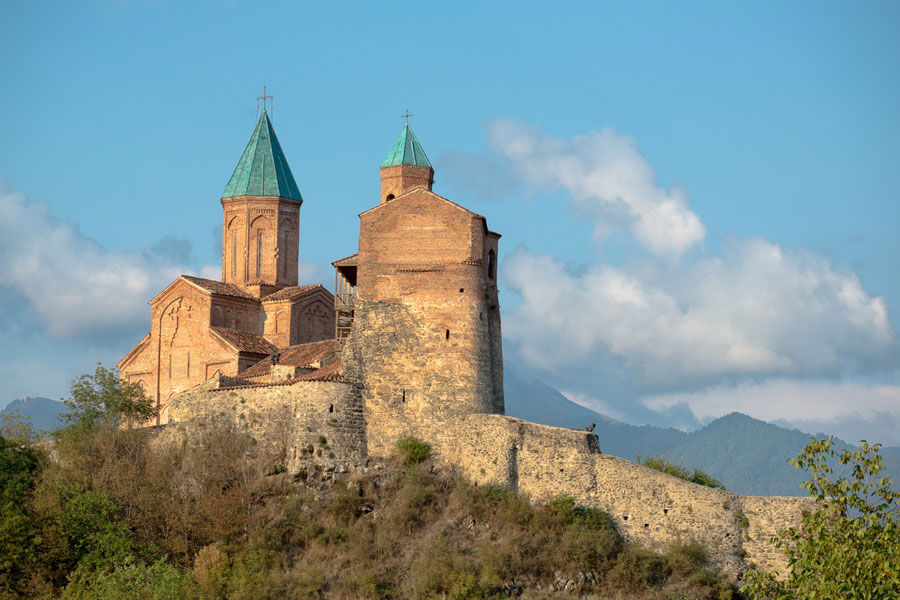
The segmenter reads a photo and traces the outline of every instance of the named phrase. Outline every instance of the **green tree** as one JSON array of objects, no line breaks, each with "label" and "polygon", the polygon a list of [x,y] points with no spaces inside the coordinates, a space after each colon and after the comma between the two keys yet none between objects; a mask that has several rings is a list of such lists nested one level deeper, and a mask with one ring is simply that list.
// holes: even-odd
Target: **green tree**
[{"label": "green tree", "polygon": [[25,507],[26,502],[32,495],[41,464],[41,455],[34,447],[0,437],[0,594],[9,593],[16,588],[27,572],[27,566],[34,559],[37,546],[37,529],[33,520]]},{"label": "green tree", "polygon": [[770,541],[785,552],[790,570],[782,581],[777,574],[753,569],[748,573],[749,584],[742,590],[755,598],[784,599],[875,599],[900,598],[900,493],[893,491],[891,478],[877,476],[883,467],[878,444],[870,445],[863,441],[855,453],[845,449],[836,456],[838,464],[852,466],[851,476],[832,479],[834,458],[833,438],[812,440],[791,463],[796,467],[806,469],[811,477],[803,485],[815,499],[817,507],[815,511],[804,514],[800,527],[784,530]]},{"label": "green tree", "polygon": [[63,400],[70,410],[60,416],[69,425],[77,428],[86,427],[94,427],[101,424],[119,425],[123,422],[128,425],[145,421],[156,414],[150,399],[146,396],[140,383],[120,379],[117,369],[108,369],[98,364],[94,374],[87,374],[77,377],[70,386],[70,397]]}]

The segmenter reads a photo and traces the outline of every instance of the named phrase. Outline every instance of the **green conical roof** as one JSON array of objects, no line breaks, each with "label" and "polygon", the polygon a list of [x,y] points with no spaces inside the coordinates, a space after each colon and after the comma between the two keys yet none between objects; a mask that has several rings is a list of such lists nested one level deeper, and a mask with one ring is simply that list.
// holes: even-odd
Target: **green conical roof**
[{"label": "green conical roof", "polygon": [[401,165],[406,165],[432,167],[422,147],[408,123],[404,127],[396,141],[395,141],[381,167],[385,167]]},{"label": "green conical roof", "polygon": [[255,129],[223,193],[222,198],[242,196],[277,196],[302,201],[301,195],[266,111],[264,109]]}]

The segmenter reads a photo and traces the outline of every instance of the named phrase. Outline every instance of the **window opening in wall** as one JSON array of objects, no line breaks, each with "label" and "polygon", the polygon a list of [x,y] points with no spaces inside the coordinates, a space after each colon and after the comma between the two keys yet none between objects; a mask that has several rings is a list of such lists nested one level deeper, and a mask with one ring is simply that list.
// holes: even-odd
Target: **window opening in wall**
[{"label": "window opening in wall", "polygon": [[459,291],[460,293],[464,293],[464,288],[460,288]]},{"label": "window opening in wall", "polygon": [[172,376],[172,357],[173,356],[169,355],[168,360],[168,376],[171,380]]},{"label": "window opening in wall", "polygon": [[491,280],[496,279],[496,254],[494,250],[490,250],[488,257],[488,275]]},{"label": "window opening in wall", "polygon": [[186,374],[189,378],[190,374],[190,352],[187,352],[186,361]]},{"label": "window opening in wall", "polygon": [[232,277],[236,277],[237,253],[237,234],[235,233],[232,237]]},{"label": "window opening in wall", "polygon": [[258,232],[257,245],[257,257],[256,272],[257,278],[261,276],[262,259],[263,249],[263,236],[262,231]]},{"label": "window opening in wall", "polygon": [[445,339],[448,340],[449,340],[450,336],[450,331],[448,328],[445,332]]},{"label": "window opening in wall", "polygon": [[401,398],[401,402],[405,403],[406,399],[406,394],[405,390],[406,389],[402,390]]},{"label": "window opening in wall", "polygon": [[329,405],[329,409],[328,411],[329,413],[333,413],[334,411],[333,403]]},{"label": "window opening in wall", "polygon": [[395,197],[395,195],[394,194],[390,194],[386,197],[386,201],[390,201],[394,199]]},{"label": "window opening in wall", "polygon": [[282,274],[283,278],[287,278],[287,240],[287,233],[283,232],[281,236],[281,253],[279,253],[284,255],[282,259]]},{"label": "window opening in wall", "polygon": [[663,509],[664,515],[667,515],[668,511],[668,509]]}]

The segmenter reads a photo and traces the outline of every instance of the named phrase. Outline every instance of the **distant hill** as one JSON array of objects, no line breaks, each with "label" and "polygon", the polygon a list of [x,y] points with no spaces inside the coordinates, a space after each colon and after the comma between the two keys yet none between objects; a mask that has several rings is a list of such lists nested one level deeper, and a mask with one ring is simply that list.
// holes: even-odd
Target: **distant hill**
[{"label": "distant hill", "polygon": [[43,397],[26,397],[26,398],[14,400],[0,411],[0,416],[17,411],[24,417],[29,418],[33,427],[37,431],[51,431],[63,425],[58,416],[67,409],[63,402]]},{"label": "distant hill", "polygon": [[[726,415],[691,433],[651,426],[634,426],[610,418],[572,402],[556,390],[534,378],[507,367],[504,374],[506,411],[509,415],[544,424],[581,429],[592,422],[598,425],[596,431],[603,452],[631,460],[638,456],[661,455],[690,468],[700,468],[719,480],[732,492],[754,495],[807,495],[800,485],[806,478],[806,472],[796,469],[787,463],[788,459],[795,456],[813,436],[795,429],[791,430],[737,413]],[[900,448],[883,448],[882,455],[887,473],[900,489]],[[841,440],[836,440],[838,450],[852,447]]]}]

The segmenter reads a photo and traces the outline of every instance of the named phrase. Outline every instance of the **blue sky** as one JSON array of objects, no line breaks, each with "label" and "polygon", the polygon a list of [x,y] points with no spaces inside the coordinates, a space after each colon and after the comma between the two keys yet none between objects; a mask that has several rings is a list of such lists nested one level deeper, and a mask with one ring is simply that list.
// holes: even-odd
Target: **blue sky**
[{"label": "blue sky", "polygon": [[328,262],[355,251],[359,213],[377,202],[378,165],[403,124],[399,114],[409,107],[416,132],[436,169],[436,191],[486,216],[500,240],[506,360],[543,378],[576,400],[626,420],[692,427],[733,409],[789,425],[900,444],[900,377],[897,335],[900,196],[900,7],[889,2],[729,3],[422,3],[412,6],[363,3],[110,1],[3,3],[0,7],[0,202],[0,404],[24,395],[61,396],[71,378],[101,361],[111,365],[147,331],[149,298],[180,270],[210,274],[219,260],[220,195],[254,125],[263,82],[276,97],[272,120],[302,192],[301,269],[305,279],[331,282]]}]

